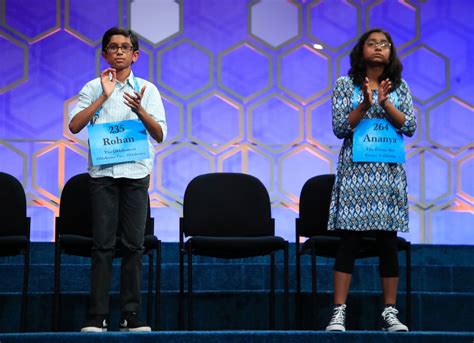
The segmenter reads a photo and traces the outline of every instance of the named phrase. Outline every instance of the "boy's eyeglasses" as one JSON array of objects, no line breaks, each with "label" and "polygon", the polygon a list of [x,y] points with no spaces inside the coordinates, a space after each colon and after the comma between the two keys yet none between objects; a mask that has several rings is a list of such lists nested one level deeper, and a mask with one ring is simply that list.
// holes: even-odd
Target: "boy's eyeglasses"
[{"label": "boy's eyeglasses", "polygon": [[119,47],[121,49],[123,53],[128,53],[133,50],[133,46],[128,44],[125,44],[120,46],[113,44],[106,47],[106,51],[109,53],[114,53],[118,52]]},{"label": "boy's eyeglasses", "polygon": [[370,48],[374,48],[377,46],[378,46],[383,49],[389,48],[392,45],[387,41],[379,41],[381,42],[374,41],[370,40],[372,41],[368,41],[364,44]]}]

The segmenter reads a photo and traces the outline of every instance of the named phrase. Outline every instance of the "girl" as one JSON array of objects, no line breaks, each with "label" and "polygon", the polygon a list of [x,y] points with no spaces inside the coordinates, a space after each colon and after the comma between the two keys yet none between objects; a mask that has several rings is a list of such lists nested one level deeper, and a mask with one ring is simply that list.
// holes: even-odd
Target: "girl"
[{"label": "girl", "polygon": [[336,258],[334,269],[334,304],[333,313],[326,331],[345,331],[346,301],[350,285],[354,263],[363,233],[370,231],[375,235],[380,258],[380,269],[385,307],[382,313],[383,329],[390,331],[408,331],[407,326],[401,323],[397,317],[396,300],[399,272],[396,240],[398,232],[408,232],[407,180],[403,165],[404,157],[402,134],[412,136],[417,128],[410,91],[406,83],[401,77],[402,66],[398,58],[390,34],[379,29],[374,29],[362,35],[353,49],[350,56],[351,67],[347,76],[337,79],[334,89],[332,100],[332,120],[334,133],[339,138],[344,139],[339,157],[336,180],[332,193],[328,229],[340,231],[342,239]]}]

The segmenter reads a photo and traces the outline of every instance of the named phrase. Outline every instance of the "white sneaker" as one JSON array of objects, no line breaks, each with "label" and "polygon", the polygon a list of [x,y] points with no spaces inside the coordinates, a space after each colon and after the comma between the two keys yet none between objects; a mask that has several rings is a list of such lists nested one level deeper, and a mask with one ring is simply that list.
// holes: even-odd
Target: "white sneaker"
[{"label": "white sneaker", "polygon": [[326,326],[326,331],[345,331],[346,304],[341,304],[343,305],[335,305],[333,308],[333,313],[329,323],[327,327]]},{"label": "white sneaker", "polygon": [[382,330],[390,332],[408,332],[409,330],[407,326],[400,322],[398,318],[397,319],[398,310],[393,306],[386,306],[383,312],[382,313],[383,323]]}]

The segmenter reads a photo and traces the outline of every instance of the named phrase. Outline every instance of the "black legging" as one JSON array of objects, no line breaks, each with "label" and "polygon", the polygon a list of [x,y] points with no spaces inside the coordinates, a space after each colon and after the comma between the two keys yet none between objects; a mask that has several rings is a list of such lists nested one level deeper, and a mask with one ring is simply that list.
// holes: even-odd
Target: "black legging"
[{"label": "black legging", "polygon": [[[397,232],[387,231],[371,231],[375,232],[376,244],[380,259],[379,264],[379,270],[381,277],[399,277],[399,269],[396,237],[397,239]],[[340,230],[342,239],[337,254],[334,269],[336,271],[352,274],[354,266],[354,262],[359,249],[364,232],[358,231],[346,231]]]}]

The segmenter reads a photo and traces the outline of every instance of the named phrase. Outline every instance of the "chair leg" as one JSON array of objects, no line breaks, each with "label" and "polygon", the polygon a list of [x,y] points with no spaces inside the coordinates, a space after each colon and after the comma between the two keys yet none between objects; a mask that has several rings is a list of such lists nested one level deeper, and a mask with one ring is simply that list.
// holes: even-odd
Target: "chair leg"
[{"label": "chair leg", "polygon": [[410,329],[411,329],[411,245],[409,241],[408,244],[406,251],[406,314],[407,324]]},{"label": "chair leg", "polygon": [[188,254],[188,330],[191,331],[193,330],[193,300],[192,279],[192,253],[189,249]]},{"label": "chair leg", "polygon": [[184,251],[182,250],[181,249],[179,253],[180,257],[180,283],[179,299],[178,318],[178,322],[179,330],[183,330],[184,328]]},{"label": "chair leg", "polygon": [[61,261],[60,252],[60,244],[58,240],[55,244],[55,257],[54,276],[55,274],[54,281],[54,299],[53,312],[52,331],[59,331],[60,304],[60,280],[61,274],[60,276],[61,271],[60,266]]},{"label": "chair leg", "polygon": [[21,302],[20,325],[20,332],[25,332],[27,328],[26,322],[28,299],[29,272],[30,245],[28,241],[24,254],[24,266],[23,285],[22,298]]},{"label": "chair leg", "polygon": [[270,281],[271,285],[270,290],[269,308],[270,320],[270,329],[274,331],[275,325],[275,307],[274,303],[275,299],[275,256],[273,252],[272,254],[270,254],[271,263],[270,274]]},{"label": "chair leg", "polygon": [[311,250],[311,264],[312,286],[312,292],[311,296],[312,302],[312,307],[314,310],[314,323],[317,323],[319,310],[318,312],[317,295],[317,286],[316,265],[316,256],[315,249],[314,245],[312,245]]},{"label": "chair leg", "polygon": [[155,303],[155,330],[159,330],[160,316],[160,312],[161,290],[161,242],[160,240],[157,244],[156,251],[157,256],[156,259],[156,285],[155,294],[156,298]]},{"label": "chair leg", "polygon": [[152,317],[152,310],[153,304],[152,306],[153,298],[153,271],[154,273],[153,266],[154,259],[153,256],[153,250],[150,250],[148,254],[149,259],[148,268],[148,283],[147,304],[147,323],[151,325]]},{"label": "chair leg", "polygon": [[295,251],[296,259],[296,301],[295,318],[296,328],[298,329],[302,329],[301,321],[302,317],[301,308],[301,256],[300,252],[297,250]]},{"label": "chair leg", "polygon": [[285,288],[284,293],[285,291],[284,298],[285,305],[284,312],[284,326],[285,330],[289,330],[289,261],[288,244],[285,248],[284,253],[284,278]]}]

